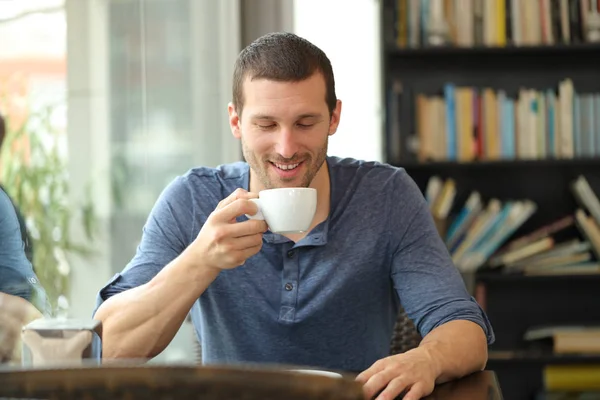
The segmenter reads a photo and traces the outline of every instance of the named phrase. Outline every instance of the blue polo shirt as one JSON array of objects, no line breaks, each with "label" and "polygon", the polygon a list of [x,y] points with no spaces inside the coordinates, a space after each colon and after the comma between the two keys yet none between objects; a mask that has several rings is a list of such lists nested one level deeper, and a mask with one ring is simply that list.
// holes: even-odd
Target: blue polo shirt
[{"label": "blue polo shirt", "polygon": [[[267,363],[290,364],[338,370],[362,371],[379,359],[389,355],[390,342],[400,302],[423,336],[442,323],[460,319],[473,321],[481,326],[491,344],[495,338],[486,315],[466,290],[463,282],[434,226],[426,201],[416,185],[404,170],[380,163],[327,157],[331,185],[330,216],[296,244],[280,234],[264,233],[262,250],[240,267],[222,272],[195,303],[191,310],[191,317],[203,349],[204,364]],[[240,162],[214,168],[196,168],[175,179],[161,194],[146,223],[140,244],[132,261],[99,292],[97,307],[112,295],[148,282],[196,238],[203,223],[221,200],[238,188],[249,189],[249,165]]]},{"label": "blue polo shirt", "polygon": [[10,199],[4,190],[0,189],[0,292],[20,297],[30,302],[44,315],[50,315],[50,305],[45,291],[41,285],[25,252],[25,245],[22,238],[21,228],[19,222],[15,209]]}]

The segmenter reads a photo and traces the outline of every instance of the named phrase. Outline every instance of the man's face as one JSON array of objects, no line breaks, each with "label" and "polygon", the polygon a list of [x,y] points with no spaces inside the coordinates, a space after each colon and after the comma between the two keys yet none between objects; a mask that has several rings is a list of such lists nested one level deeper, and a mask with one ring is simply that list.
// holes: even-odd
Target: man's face
[{"label": "man's face", "polygon": [[263,79],[254,80],[246,79],[243,85],[244,101],[242,119],[238,116],[233,105],[229,105],[230,124],[234,136],[242,141],[243,156],[265,189],[287,187],[308,187],[324,162],[327,154],[328,137],[336,131],[342,104],[339,100],[331,118],[325,99],[325,81],[319,72],[303,81],[299,82],[280,82]]}]

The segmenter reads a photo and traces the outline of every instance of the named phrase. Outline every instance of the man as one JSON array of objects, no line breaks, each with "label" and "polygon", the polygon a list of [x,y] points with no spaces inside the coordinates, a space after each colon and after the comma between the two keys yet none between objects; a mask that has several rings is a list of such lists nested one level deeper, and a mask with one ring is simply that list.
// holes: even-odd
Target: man
[{"label": "man", "polygon": [[[404,170],[382,164],[327,156],[328,137],[336,132],[341,113],[341,103],[336,97],[332,68],[325,54],[309,42],[289,33],[276,33],[261,37],[241,52],[235,66],[232,103],[228,107],[232,135],[241,140],[245,161],[215,168],[195,168],[172,182],[160,196],[145,225],[141,243],[133,260],[100,291],[95,318],[102,320],[104,357],[153,357],[167,347],[191,308],[191,317],[202,343],[204,363],[270,363],[304,365],[328,369],[362,372],[357,376],[368,398],[380,392],[378,399],[390,399],[407,390],[407,399],[416,399],[431,392],[435,384],[485,368],[488,342],[493,342],[493,332],[485,315],[468,293],[436,230],[422,194]],[[300,186],[317,188],[318,208],[308,233],[283,235],[270,232],[264,222],[246,218],[258,211],[251,201],[263,189]],[[424,337],[418,349],[387,358],[399,300]]]}]

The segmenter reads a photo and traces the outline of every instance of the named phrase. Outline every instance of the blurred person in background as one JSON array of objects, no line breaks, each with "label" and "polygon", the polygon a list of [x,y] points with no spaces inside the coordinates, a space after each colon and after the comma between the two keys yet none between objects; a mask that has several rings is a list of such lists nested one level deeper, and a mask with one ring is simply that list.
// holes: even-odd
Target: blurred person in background
[{"label": "blurred person in background", "polygon": [[[28,229],[27,231],[25,220],[17,204],[11,199],[12,204],[17,218],[19,223],[22,241],[23,241],[25,254],[28,260],[33,264],[33,241],[29,234]],[[0,156],[2,152],[2,148],[4,141],[5,137],[7,133],[6,123],[2,115],[0,113]],[[5,192],[8,196],[8,194],[0,181],[0,190]]]},{"label": "blurred person in background", "polygon": [[[20,340],[21,328],[28,323],[49,313],[49,305],[45,291],[41,286],[32,266],[31,262],[26,253],[26,249],[30,247],[30,240],[25,231],[25,225],[17,209],[4,189],[0,186],[0,363],[20,362]],[[0,115],[0,148],[6,133],[6,128],[4,120]]]}]

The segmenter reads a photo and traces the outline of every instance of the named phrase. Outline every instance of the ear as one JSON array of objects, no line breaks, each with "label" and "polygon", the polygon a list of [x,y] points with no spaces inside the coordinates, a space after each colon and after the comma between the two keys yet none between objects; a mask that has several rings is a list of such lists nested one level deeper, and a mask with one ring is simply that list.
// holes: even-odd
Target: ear
[{"label": "ear", "polygon": [[240,124],[241,124],[240,118],[235,108],[235,106],[231,101],[228,105],[229,122],[231,131],[233,135],[235,138],[240,139],[241,137],[241,128]]},{"label": "ear", "polygon": [[338,126],[339,126],[341,114],[342,104],[341,100],[337,99],[336,106],[332,113],[330,120],[329,129],[329,134],[330,136],[336,133]]}]

